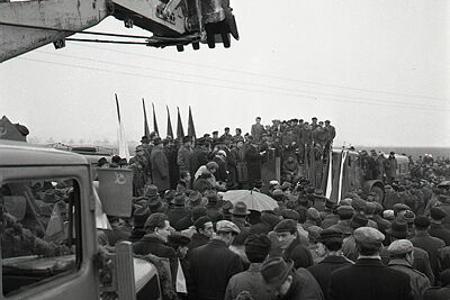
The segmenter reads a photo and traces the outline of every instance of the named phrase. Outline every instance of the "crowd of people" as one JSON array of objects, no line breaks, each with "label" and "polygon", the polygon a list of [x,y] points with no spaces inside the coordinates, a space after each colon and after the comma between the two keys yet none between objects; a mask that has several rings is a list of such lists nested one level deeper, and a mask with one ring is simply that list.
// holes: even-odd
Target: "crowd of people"
[{"label": "crowd of people", "polygon": [[[246,299],[450,299],[450,183],[443,170],[449,165],[447,161],[419,160],[410,162],[411,166],[419,165],[423,172],[414,172],[403,178],[389,177],[385,167],[389,164],[373,164],[377,170],[367,167],[371,177],[383,179],[386,185],[384,202],[377,202],[375,194],[357,190],[349,192],[339,203],[328,198],[309,180],[301,175],[293,185],[289,180],[271,181],[265,193],[278,203],[274,210],[250,210],[245,202],[224,200],[224,190],[236,188],[250,189],[256,193],[261,192],[261,179],[252,168],[252,159],[257,157],[259,169],[266,150],[265,145],[278,149],[285,158],[294,156],[299,162],[309,146],[318,147],[313,142],[302,147],[304,140],[287,142],[292,135],[282,138],[286,132],[292,133],[299,123],[293,120],[264,127],[258,121],[252,128],[252,135],[242,136],[240,130],[233,136],[226,130],[220,138],[217,132],[197,140],[192,150],[192,138],[185,138],[179,150],[172,139],[161,140],[157,135],[148,141],[144,137],[131,164],[133,169],[142,162],[142,168],[134,172],[143,176],[135,183],[132,218],[110,217],[111,230],[98,230],[99,241],[106,250],[111,250],[118,241],[127,240],[133,242],[133,252],[141,257],[161,258],[168,262],[168,267],[157,269],[162,275],[163,299],[221,300]],[[246,162],[247,181],[240,181],[238,162]],[[317,142],[323,151],[332,144],[332,139]]]}]

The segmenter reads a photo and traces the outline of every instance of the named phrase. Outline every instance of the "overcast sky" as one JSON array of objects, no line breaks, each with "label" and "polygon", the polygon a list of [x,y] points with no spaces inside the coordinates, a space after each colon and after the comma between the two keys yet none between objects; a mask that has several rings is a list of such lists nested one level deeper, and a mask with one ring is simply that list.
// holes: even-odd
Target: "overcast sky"
[{"label": "overcast sky", "polygon": [[[11,120],[28,126],[32,136],[44,139],[52,137],[56,140],[81,139],[88,140],[116,139],[117,123],[113,93],[118,93],[128,140],[139,140],[143,133],[142,98],[146,100],[148,117],[151,124],[151,102],[155,104],[160,131],[166,132],[166,104],[170,108],[173,127],[176,131],[176,107],[179,105],[186,131],[188,104],[192,107],[197,135],[228,127],[242,127],[244,132],[248,131],[256,116],[261,116],[266,124],[272,119],[309,118],[330,119],[337,130],[336,144],[419,146],[450,146],[450,2],[446,0],[286,0],[279,3],[266,0],[231,1],[241,38],[226,50],[221,45],[211,50],[204,44],[198,52],[188,48],[181,54],[174,48],[158,49],[140,46],[67,43],[65,48],[56,50],[50,45],[0,64],[0,113],[8,116]],[[126,29],[120,21],[110,17],[91,30],[119,33],[144,34],[139,28]]]}]

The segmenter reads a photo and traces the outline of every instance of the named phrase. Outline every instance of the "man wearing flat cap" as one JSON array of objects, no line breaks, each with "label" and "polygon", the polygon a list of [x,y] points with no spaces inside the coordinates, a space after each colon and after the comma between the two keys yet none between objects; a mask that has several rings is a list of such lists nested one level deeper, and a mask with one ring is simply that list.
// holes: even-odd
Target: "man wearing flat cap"
[{"label": "man wearing flat cap", "polygon": [[193,249],[190,255],[190,264],[188,290],[190,299],[201,300],[223,300],[225,296],[226,287],[230,278],[234,275],[243,271],[243,267],[240,257],[228,248],[232,243],[235,237],[240,233],[240,229],[233,223],[227,220],[222,220],[217,222],[216,227],[216,236],[205,245]]},{"label": "man wearing flat cap", "polygon": [[343,267],[353,264],[353,262],[344,256],[342,252],[343,236],[343,232],[337,229],[327,228],[321,232],[319,240],[325,249],[326,253],[326,257],[321,261],[319,263],[308,268],[308,270],[315,278],[321,287],[325,297],[325,299],[329,299],[328,296],[328,288],[332,272]]},{"label": "man wearing flat cap", "polygon": [[406,239],[401,239],[393,242],[389,245],[388,249],[390,256],[390,260],[388,266],[393,269],[404,273],[410,277],[410,283],[414,300],[419,300],[423,299],[423,295],[426,290],[431,286],[429,280],[426,275],[418,271],[413,267],[414,255],[413,256],[414,246],[410,241]]},{"label": "man wearing flat cap", "polygon": [[442,225],[442,221],[447,215],[447,213],[439,207],[433,207],[435,208],[431,208],[430,213],[431,221],[430,219],[431,225],[429,230],[429,234],[434,237],[442,239],[445,242],[446,246],[450,246],[450,230],[446,228]]},{"label": "man wearing flat cap", "polygon": [[329,227],[329,228],[340,231],[343,233],[344,237],[347,237],[351,235],[353,231],[351,224],[352,218],[355,212],[353,208],[354,207],[343,205],[345,206],[339,206],[336,211],[337,215],[339,216],[339,220],[337,224],[334,225]]},{"label": "man wearing flat cap", "polygon": [[[426,275],[431,283],[433,284],[435,279],[434,274],[431,268],[430,259],[428,253],[424,250],[414,246],[413,253],[414,258],[412,266],[417,270],[422,273]],[[402,239],[406,239],[408,235],[408,230],[406,222],[400,222],[396,219],[392,224],[391,228],[386,231],[389,237],[391,243],[397,240]],[[380,256],[381,255],[383,263],[388,264],[390,257],[390,255],[387,247],[382,249]]]},{"label": "man wearing flat cap", "polygon": [[381,232],[374,228],[368,227],[360,227],[354,231],[354,236],[359,253],[359,257],[355,264],[350,266],[339,269],[332,273],[329,289],[329,298],[335,300],[359,300],[363,299],[368,300],[401,300],[405,299],[412,300],[412,296],[409,277],[401,272],[389,268],[382,263],[381,258],[379,254],[385,237]]}]

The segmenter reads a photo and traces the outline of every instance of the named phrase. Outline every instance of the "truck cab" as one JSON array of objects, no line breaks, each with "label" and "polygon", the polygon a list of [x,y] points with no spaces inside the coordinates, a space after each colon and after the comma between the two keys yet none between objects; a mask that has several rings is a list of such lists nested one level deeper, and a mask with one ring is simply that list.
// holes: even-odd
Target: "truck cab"
[{"label": "truck cab", "polygon": [[144,260],[133,258],[130,243],[124,242],[118,245],[114,254],[102,253],[97,243],[95,204],[93,190],[91,165],[83,155],[51,149],[32,146],[18,142],[0,141],[0,185],[1,235],[0,245],[2,270],[0,284],[1,290],[0,299],[98,299],[109,293],[120,299],[135,299],[137,294],[143,289],[152,294],[152,299],[158,299],[160,295],[158,272],[152,264]]}]

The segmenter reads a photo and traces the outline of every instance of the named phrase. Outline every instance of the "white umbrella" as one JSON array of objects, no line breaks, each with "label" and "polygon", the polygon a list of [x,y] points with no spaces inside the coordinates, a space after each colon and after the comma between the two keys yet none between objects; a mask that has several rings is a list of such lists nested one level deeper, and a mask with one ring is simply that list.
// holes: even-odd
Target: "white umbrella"
[{"label": "white umbrella", "polygon": [[231,190],[224,193],[223,199],[231,201],[234,205],[240,201],[244,202],[247,206],[247,209],[252,210],[260,211],[267,210],[272,210],[279,207],[278,206],[277,202],[269,196],[265,194],[256,191],[248,190]]}]

